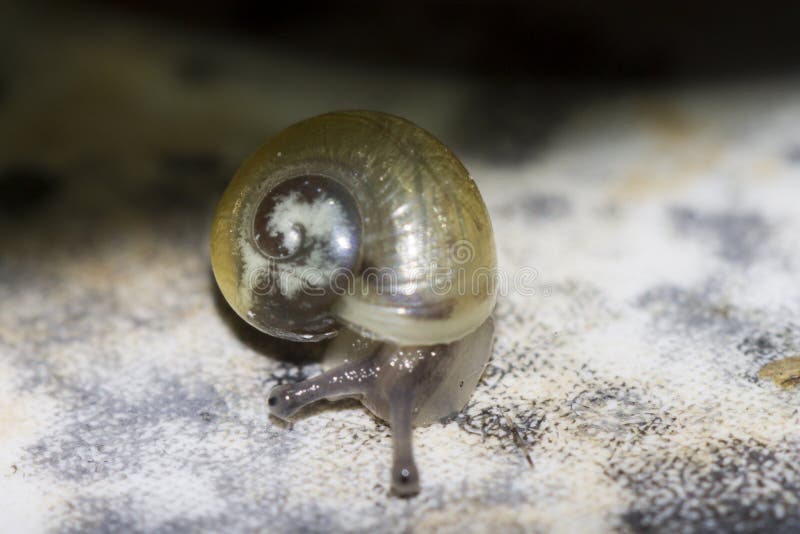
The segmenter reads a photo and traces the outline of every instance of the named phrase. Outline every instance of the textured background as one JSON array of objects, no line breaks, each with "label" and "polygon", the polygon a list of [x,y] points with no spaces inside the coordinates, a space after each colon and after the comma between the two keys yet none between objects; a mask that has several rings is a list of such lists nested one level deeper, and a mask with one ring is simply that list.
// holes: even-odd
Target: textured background
[{"label": "textured background", "polygon": [[[529,531],[800,530],[800,388],[782,388],[757,376],[764,364],[800,355],[800,77],[778,76],[655,86],[630,83],[594,88],[525,82],[505,83],[325,63],[240,40],[217,39],[157,22],[3,7],[0,22],[4,54],[0,60],[0,531],[263,529],[278,531],[401,530],[479,531],[489,527]],[[268,135],[296,120],[328,110],[358,107],[402,114],[437,134],[461,154],[482,190],[495,225],[500,264],[509,276],[528,266],[538,273],[528,294],[510,291],[499,299],[494,355],[468,407],[453,420],[415,431],[415,447],[424,490],[416,499],[404,500],[388,496],[391,430],[352,401],[305,410],[291,427],[269,418],[264,398],[271,385],[316,373],[319,349],[269,340],[241,323],[220,300],[210,274],[206,242],[213,205],[238,164]]]}]

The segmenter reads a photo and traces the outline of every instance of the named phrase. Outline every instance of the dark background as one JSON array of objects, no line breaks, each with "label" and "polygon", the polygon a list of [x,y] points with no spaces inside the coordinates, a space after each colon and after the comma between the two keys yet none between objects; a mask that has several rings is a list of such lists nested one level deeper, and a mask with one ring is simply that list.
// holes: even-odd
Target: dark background
[{"label": "dark background", "polygon": [[796,2],[683,2],[616,0],[605,2],[577,1],[483,1],[413,0],[382,2],[262,2],[239,0],[228,2],[195,2],[188,0],[119,0],[75,3],[76,7],[108,10],[166,21],[171,24],[261,41],[262,45],[309,55],[320,61],[351,61],[367,67],[374,65],[503,78],[551,78],[581,80],[659,80],[773,72],[796,66],[800,57],[800,4]]},{"label": "dark background", "polygon": [[[137,0],[53,2],[0,1],[0,217],[0,241],[7,254],[38,258],[38,249],[84,247],[96,240],[115,239],[135,227],[193,228],[192,240],[200,247],[216,200],[240,162],[272,133],[303,117],[342,107],[374,107],[411,118],[443,138],[460,156],[497,165],[515,165],[533,161],[571,107],[591,99],[610,99],[622,91],[665,90],[686,85],[709,84],[726,87],[800,74],[800,3],[660,2],[615,1],[609,2],[438,1],[368,2],[213,2]],[[445,124],[438,124],[429,117],[449,97],[428,80],[446,80],[469,87],[470,96]],[[237,109],[240,88],[255,102]],[[317,84],[316,71],[326,73]]]}]

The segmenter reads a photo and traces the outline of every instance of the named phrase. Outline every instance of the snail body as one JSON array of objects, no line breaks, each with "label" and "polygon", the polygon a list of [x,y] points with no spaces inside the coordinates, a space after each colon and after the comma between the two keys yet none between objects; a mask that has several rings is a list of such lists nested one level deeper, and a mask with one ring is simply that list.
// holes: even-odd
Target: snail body
[{"label": "snail body", "polygon": [[315,400],[355,397],[392,426],[395,453],[392,482],[394,492],[405,496],[418,492],[418,477],[411,450],[411,425],[426,424],[459,411],[473,391],[489,357],[493,333],[495,251],[491,223],[477,187],[454,154],[428,132],[403,119],[376,112],[357,111],[330,113],[299,122],[267,141],[240,169],[220,200],[212,230],[211,257],[216,280],[226,300],[245,321],[268,334],[295,341],[315,342],[334,337],[325,354],[326,371],[304,382],[276,386],[268,397],[271,413],[284,419]]}]

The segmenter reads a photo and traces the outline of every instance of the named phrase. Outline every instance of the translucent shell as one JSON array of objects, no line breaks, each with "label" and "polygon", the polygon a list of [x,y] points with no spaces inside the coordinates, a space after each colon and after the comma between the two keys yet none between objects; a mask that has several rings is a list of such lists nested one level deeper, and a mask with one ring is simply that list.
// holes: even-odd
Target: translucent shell
[{"label": "translucent shell", "polygon": [[[429,133],[406,120],[376,112],[354,111],[325,114],[297,123],[270,139],[243,164],[223,195],[213,222],[211,252],[213,270],[220,289],[231,307],[251,325],[270,334],[294,340],[313,341],[335,336],[344,325],[365,337],[403,346],[445,344],[465,337],[484,323],[494,307],[495,247],[488,212],[470,175],[451,151]],[[281,226],[269,216],[280,202],[281,215],[291,211],[299,220]],[[286,208],[298,187],[308,210]],[[313,270],[313,281],[293,279],[298,269]],[[266,227],[277,241],[263,238]]]}]

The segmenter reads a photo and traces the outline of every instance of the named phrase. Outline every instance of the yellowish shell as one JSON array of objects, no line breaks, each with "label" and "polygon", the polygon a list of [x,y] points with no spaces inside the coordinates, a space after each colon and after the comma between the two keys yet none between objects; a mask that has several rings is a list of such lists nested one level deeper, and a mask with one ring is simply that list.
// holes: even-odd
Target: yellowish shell
[{"label": "yellowish shell", "polygon": [[[325,114],[295,124],[270,139],[246,161],[227,188],[217,210],[212,229],[211,255],[213,270],[221,291],[233,309],[253,326],[272,334],[299,340],[314,340],[335,335],[343,324],[366,336],[403,345],[446,343],[462,338],[482,325],[494,307],[496,257],[491,224],[486,209],[475,183],[452,152],[428,132],[405,120],[382,113],[355,111]],[[322,176],[342,186],[353,197],[360,216],[348,222],[357,233],[360,249],[351,267],[352,275],[346,288],[333,299],[325,317],[314,328],[298,333],[277,331],[270,325],[270,314],[263,310],[266,300],[254,297],[252,265],[257,263],[253,221],[259,204],[277,185],[301,176]],[[331,217],[329,225],[343,224]]]}]

